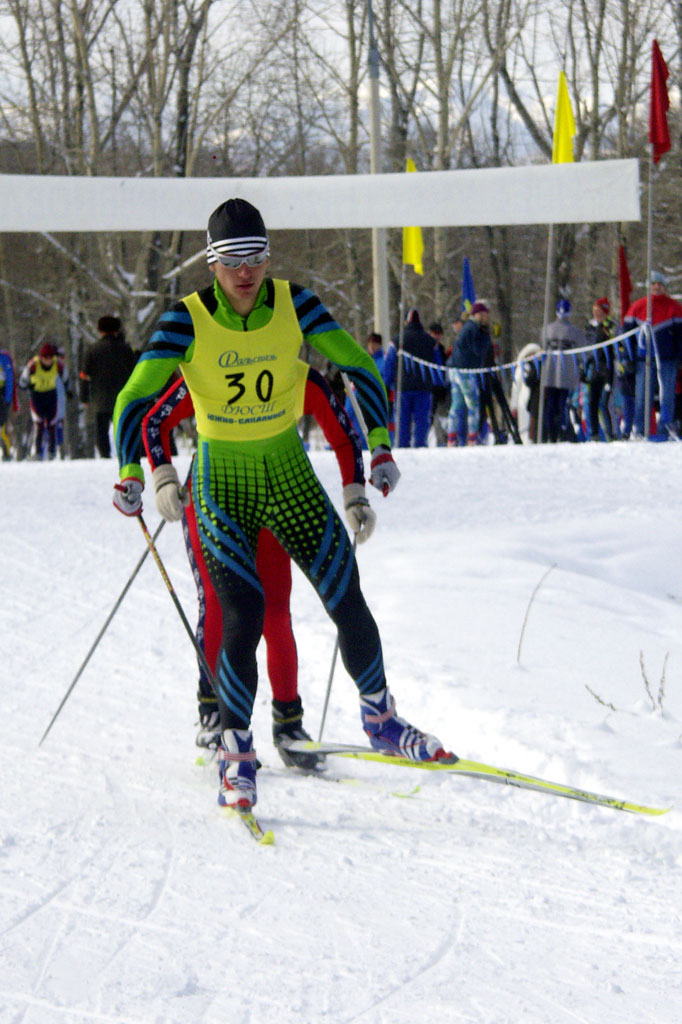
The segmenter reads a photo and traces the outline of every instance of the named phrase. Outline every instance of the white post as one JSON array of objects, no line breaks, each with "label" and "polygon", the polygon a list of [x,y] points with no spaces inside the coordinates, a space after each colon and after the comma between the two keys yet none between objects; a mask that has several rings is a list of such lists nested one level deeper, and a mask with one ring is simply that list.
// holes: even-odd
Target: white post
[{"label": "white post", "polygon": [[[374,297],[374,316],[375,330],[382,335],[384,347],[388,346],[390,335],[389,302],[387,256],[387,233],[385,228],[372,228],[373,289]],[[375,40],[372,1],[368,0],[369,51],[368,58],[368,65],[370,92],[370,169],[372,174],[381,173],[381,134],[379,88],[379,55]]]},{"label": "white post", "polygon": [[546,333],[549,323],[549,311],[552,277],[552,270],[554,238],[554,225],[550,223],[548,233],[545,289],[542,334],[542,343],[543,355],[540,372],[538,415],[536,426],[536,443],[541,443],[543,434],[545,385],[548,360],[547,354]]}]

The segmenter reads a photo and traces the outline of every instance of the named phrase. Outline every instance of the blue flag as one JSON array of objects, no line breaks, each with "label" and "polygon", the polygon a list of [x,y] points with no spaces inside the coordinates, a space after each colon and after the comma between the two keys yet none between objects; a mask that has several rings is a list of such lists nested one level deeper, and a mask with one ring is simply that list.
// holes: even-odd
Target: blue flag
[{"label": "blue flag", "polygon": [[468,257],[464,257],[463,264],[462,291],[462,307],[463,311],[469,312],[476,299],[475,291]]}]

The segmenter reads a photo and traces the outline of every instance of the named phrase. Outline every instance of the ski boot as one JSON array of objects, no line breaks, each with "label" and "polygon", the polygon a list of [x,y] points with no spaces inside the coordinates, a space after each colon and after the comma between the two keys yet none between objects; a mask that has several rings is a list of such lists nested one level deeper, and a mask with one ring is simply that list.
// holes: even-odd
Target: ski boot
[{"label": "ski boot", "polygon": [[360,700],[362,724],[373,749],[386,754],[404,757],[416,761],[457,761],[456,756],[450,752],[446,752],[440,740],[434,736],[422,732],[395,714],[395,702],[387,687],[375,694],[361,696]]},{"label": "ski boot", "polygon": [[215,698],[206,698],[199,694],[199,721],[200,727],[195,739],[195,744],[199,747],[215,750],[219,748],[221,732],[220,716]]},{"label": "ski boot", "polygon": [[291,751],[287,749],[287,742],[294,740],[311,740],[310,734],[302,727],[303,710],[299,696],[293,702],[272,701],[273,716],[273,742],[279,754],[285,765],[307,771],[319,770],[325,762],[325,756],[314,752],[303,752]]},{"label": "ski boot", "polygon": [[218,749],[220,786],[218,800],[220,806],[233,808],[242,811],[249,811],[257,803],[256,773],[257,767],[256,754],[253,748],[252,732],[248,730],[228,730],[222,732],[220,745]]}]

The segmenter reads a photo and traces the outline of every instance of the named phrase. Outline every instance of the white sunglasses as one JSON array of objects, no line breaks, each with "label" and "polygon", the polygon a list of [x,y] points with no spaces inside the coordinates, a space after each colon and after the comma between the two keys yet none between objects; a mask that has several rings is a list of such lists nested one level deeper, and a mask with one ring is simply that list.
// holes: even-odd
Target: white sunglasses
[{"label": "white sunglasses", "polygon": [[235,255],[220,255],[210,243],[207,247],[215,259],[228,269],[238,269],[243,263],[252,268],[260,266],[269,258],[269,248],[267,247],[257,252],[247,256]]}]

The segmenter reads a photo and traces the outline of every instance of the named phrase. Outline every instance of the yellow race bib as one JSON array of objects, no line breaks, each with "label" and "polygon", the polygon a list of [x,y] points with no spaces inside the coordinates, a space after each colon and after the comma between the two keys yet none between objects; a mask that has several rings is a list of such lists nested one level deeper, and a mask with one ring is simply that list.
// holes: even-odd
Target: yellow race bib
[{"label": "yellow race bib", "polygon": [[259,440],[269,438],[289,428],[297,419],[296,398],[299,375],[298,354],[303,339],[287,282],[274,279],[275,296],[273,316],[267,325],[259,329],[241,332],[231,330],[216,323],[195,292],[184,300],[193,322],[195,339],[191,361],[180,365],[192,396],[198,431],[202,436],[218,440]]}]

